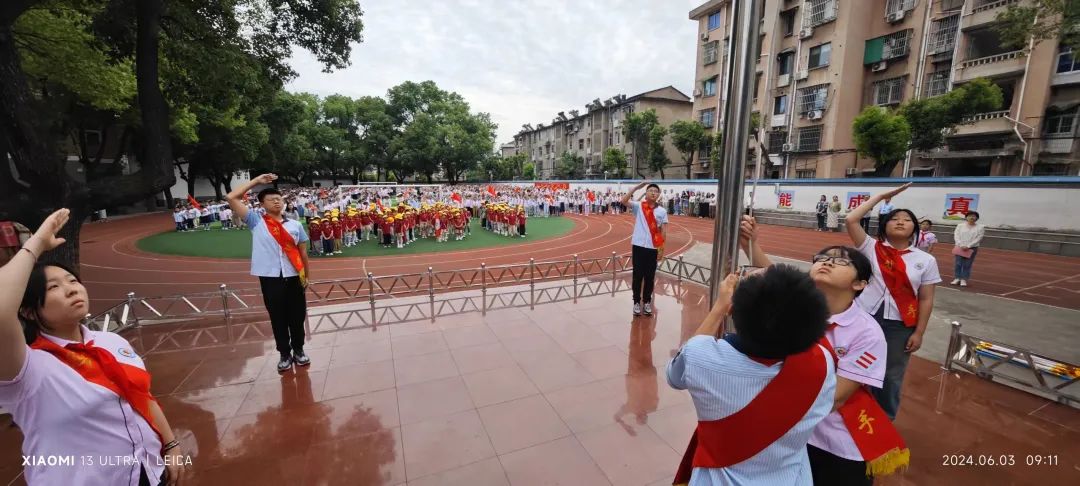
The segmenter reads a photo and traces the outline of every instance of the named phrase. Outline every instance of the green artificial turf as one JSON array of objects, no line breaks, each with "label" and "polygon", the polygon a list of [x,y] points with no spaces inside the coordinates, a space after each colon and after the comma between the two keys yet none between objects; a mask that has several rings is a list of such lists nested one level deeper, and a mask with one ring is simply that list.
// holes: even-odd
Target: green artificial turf
[{"label": "green artificial turf", "polygon": [[[442,243],[435,243],[433,239],[420,239],[402,249],[384,248],[373,240],[363,241],[357,246],[343,249],[343,254],[324,258],[357,257],[411,254],[446,251],[454,251],[520,244],[563,235],[569,232],[575,224],[568,218],[554,217],[550,218],[530,218],[527,224],[527,234],[525,238],[500,236],[481,228],[478,220],[472,220],[472,234],[461,241],[450,240]],[[210,231],[199,230],[188,232],[169,231],[143,238],[137,242],[137,247],[142,251],[161,254],[218,258],[250,258],[251,236],[247,230],[221,230],[219,224],[215,223]]]}]

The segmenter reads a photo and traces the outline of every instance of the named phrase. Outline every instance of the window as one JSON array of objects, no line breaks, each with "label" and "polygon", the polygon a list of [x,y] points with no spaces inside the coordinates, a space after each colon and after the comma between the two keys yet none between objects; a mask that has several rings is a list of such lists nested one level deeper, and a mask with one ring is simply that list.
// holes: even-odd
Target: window
[{"label": "window", "polygon": [[905,76],[878,81],[873,83],[873,104],[880,105],[878,106],[897,104],[902,101],[904,86]]},{"label": "window", "polygon": [[718,77],[714,77],[709,79],[708,79],[703,82],[703,95],[707,97],[716,95],[717,87],[717,81]]},{"label": "window", "polygon": [[789,52],[778,55],[778,69],[779,75],[787,75],[791,74],[794,66],[795,53]]},{"label": "window", "polygon": [[832,21],[836,19],[837,5],[836,0],[809,0],[806,2],[807,14],[804,20],[805,25],[813,27]]},{"label": "window", "polygon": [[773,114],[776,115],[787,114],[788,99],[788,95],[782,95],[774,98]]},{"label": "window", "polygon": [[1070,110],[1062,111],[1048,111],[1044,125],[1045,134],[1051,136],[1069,136],[1073,134],[1075,125],[1075,121],[1078,110],[1076,106]]},{"label": "window", "polygon": [[718,53],[719,41],[713,41],[706,44],[704,49],[703,64],[708,65],[717,62],[718,58]]},{"label": "window", "polygon": [[711,156],[711,143],[704,143],[701,147],[698,152],[698,158],[699,162],[706,163],[710,160]]},{"label": "window", "polygon": [[909,11],[914,9],[915,0],[888,0],[886,7],[886,14],[896,13],[904,11]]},{"label": "window", "polygon": [[820,110],[824,110],[827,104],[828,88],[828,84],[823,84],[800,89],[799,92],[799,114],[805,114],[811,111]]},{"label": "window", "polygon": [[931,97],[938,96],[948,92],[949,72],[948,70],[930,73],[928,77],[926,88],[925,97]]},{"label": "window", "polygon": [[579,139],[578,142],[578,148],[579,150],[583,150],[584,148],[584,139]]},{"label": "window", "polygon": [[1038,176],[1063,176],[1070,175],[1069,170],[1070,166],[1067,164],[1056,164],[1036,163],[1033,167],[1033,175]]},{"label": "window", "polygon": [[1058,60],[1056,72],[1059,74],[1080,71],[1080,57],[1074,56],[1071,48],[1062,47],[1058,49],[1061,51],[1058,56]]},{"label": "window", "polygon": [[828,66],[830,62],[831,50],[831,43],[825,43],[811,48],[809,53],[808,68],[811,69]]},{"label": "window", "polygon": [[721,23],[721,12],[717,12],[713,13],[708,16],[708,30],[710,31],[719,28]]},{"label": "window", "polygon": [[755,77],[754,90],[752,94],[753,101],[756,102],[758,98],[759,88],[760,90],[760,84],[763,74],[759,72]]},{"label": "window", "polygon": [[908,55],[910,50],[910,40],[913,32],[912,28],[884,36],[871,39],[865,41],[864,60],[864,64],[871,64],[886,60],[895,59]]},{"label": "window", "polygon": [[715,115],[715,108],[710,109],[702,110],[700,112],[700,122],[704,127],[709,128],[713,127]]},{"label": "window", "polygon": [[932,25],[930,37],[928,41],[929,54],[938,54],[946,52],[951,52],[954,48],[959,22],[960,15],[953,15],[934,21]]},{"label": "window", "polygon": [[823,129],[823,125],[815,125],[817,126],[804,127],[799,129],[798,140],[798,151],[803,152],[812,151],[816,151],[820,149],[821,139]]},{"label": "window", "polygon": [[792,9],[782,12],[780,14],[784,36],[792,36],[794,32],[795,26],[795,16],[796,10]]},{"label": "window", "polygon": [[768,150],[770,154],[777,154],[783,152],[783,146],[787,141],[788,132],[785,130],[776,130],[768,132]]},{"label": "window", "polygon": [[796,179],[812,179],[816,177],[816,169],[796,169]]}]

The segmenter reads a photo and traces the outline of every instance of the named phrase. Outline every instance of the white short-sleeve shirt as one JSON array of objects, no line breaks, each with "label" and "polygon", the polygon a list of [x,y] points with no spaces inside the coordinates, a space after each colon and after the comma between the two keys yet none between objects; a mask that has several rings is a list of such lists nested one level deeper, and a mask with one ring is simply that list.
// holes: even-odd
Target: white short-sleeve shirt
[{"label": "white short-sleeve shirt", "polygon": [[[862,244],[858,248],[859,252],[865,255],[871,262],[874,276],[856,301],[864,310],[872,315],[876,313],[884,303],[885,307],[884,318],[892,320],[903,320],[898,310],[895,302],[885,285],[877,259],[875,249],[876,239],[867,236]],[[934,284],[941,282],[938,266],[933,256],[912,246],[909,252],[901,255],[906,267],[908,277],[917,296],[921,285]]]},{"label": "white short-sleeve shirt", "polygon": [[[141,468],[145,468],[149,478],[159,478],[165,469],[160,454],[162,443],[147,421],[113,391],[85,380],[80,374],[48,352],[27,347],[26,358],[19,372],[12,381],[0,381],[0,406],[9,411],[24,434],[21,454],[31,457],[30,465],[23,466],[27,484],[88,486],[99,485],[134,485],[139,483]],[[145,369],[145,365],[127,340],[117,334],[93,331],[83,326],[83,340],[110,352],[119,363]],[[63,339],[42,334],[46,338],[63,347],[72,342]],[[114,458],[106,465],[101,465],[102,458]],[[45,458],[45,465],[38,465],[37,458]],[[51,456],[54,465],[48,465]]]},{"label": "white short-sleeve shirt", "polygon": [[[836,375],[875,388],[881,388],[885,374],[887,346],[881,326],[857,304],[853,303],[846,311],[832,316],[831,321],[834,325],[825,333],[837,356]],[[856,461],[864,460],[837,410],[827,416],[814,430],[809,439],[809,444],[843,458]]]},{"label": "white short-sleeve shirt", "polygon": [[[630,209],[635,215],[635,221],[631,241],[632,245],[650,249],[655,249],[650,231],[647,223],[645,219],[644,212],[640,210],[641,202],[630,200]],[[654,209],[654,215],[659,228],[668,223],[668,219],[667,210],[662,206],[658,204]]]},{"label": "white short-sleeve shirt", "polygon": [[[686,389],[691,393],[699,421],[709,421],[724,418],[744,408],[777,376],[783,365],[779,363],[768,366],[753,360],[735,349],[729,342],[708,336],[695,336],[686,342],[678,354],[669,362],[666,374],[669,385],[677,389]],[[689,486],[716,485],[802,485],[809,486],[813,484],[806,448],[807,441],[812,431],[831,410],[835,391],[835,377],[833,360],[826,350],[823,359],[827,362],[828,374],[815,400],[803,418],[784,435],[775,442],[747,460],[725,468],[693,468]]]}]

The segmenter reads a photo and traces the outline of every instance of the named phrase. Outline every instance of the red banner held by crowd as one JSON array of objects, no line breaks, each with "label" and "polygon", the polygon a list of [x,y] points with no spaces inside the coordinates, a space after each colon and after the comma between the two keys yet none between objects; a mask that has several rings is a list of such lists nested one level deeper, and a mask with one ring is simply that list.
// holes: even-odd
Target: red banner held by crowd
[{"label": "red banner held by crowd", "polygon": [[451,198],[452,200],[458,203],[462,203],[462,199],[461,195],[456,192],[453,192]]},{"label": "red banner held by crowd", "polygon": [[569,190],[569,182],[535,182],[534,185],[537,189],[558,190]]},{"label": "red banner held by crowd", "polygon": [[495,190],[493,186],[492,185],[488,185],[487,188],[487,193],[491,196],[493,197],[497,195]]}]

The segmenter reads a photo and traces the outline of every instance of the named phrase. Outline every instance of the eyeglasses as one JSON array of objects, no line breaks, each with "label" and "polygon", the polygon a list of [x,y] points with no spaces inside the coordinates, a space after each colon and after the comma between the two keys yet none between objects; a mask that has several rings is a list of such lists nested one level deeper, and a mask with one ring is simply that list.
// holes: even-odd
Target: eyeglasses
[{"label": "eyeglasses", "polygon": [[841,266],[851,266],[853,261],[849,258],[840,256],[822,255],[815,255],[812,259],[812,263],[830,263],[834,265]]}]

